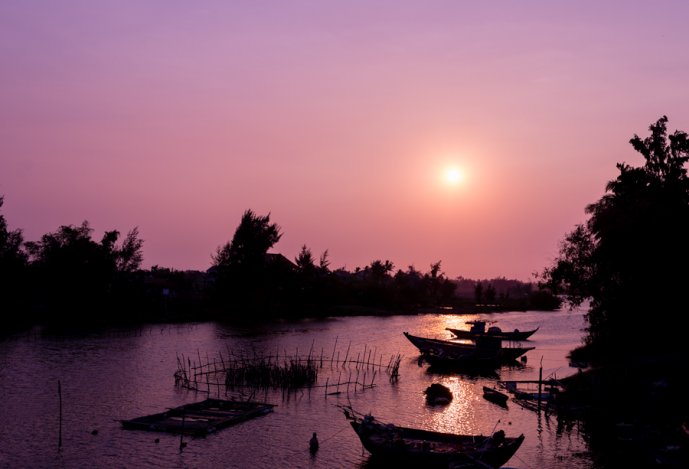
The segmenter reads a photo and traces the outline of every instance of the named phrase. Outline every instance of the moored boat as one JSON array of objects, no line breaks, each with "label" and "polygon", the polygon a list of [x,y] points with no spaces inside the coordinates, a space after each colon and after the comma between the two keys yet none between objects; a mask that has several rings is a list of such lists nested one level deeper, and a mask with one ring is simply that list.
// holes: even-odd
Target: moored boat
[{"label": "moored boat", "polygon": [[445,328],[453,334],[455,339],[465,339],[472,340],[483,337],[490,337],[503,340],[520,341],[528,340],[530,336],[534,334],[538,330],[540,326],[534,329],[521,331],[517,328],[512,331],[503,331],[499,326],[492,326],[485,328],[490,321],[480,320],[476,320],[465,322],[471,326],[469,330],[453,328]]},{"label": "moored boat", "polygon": [[504,407],[507,405],[507,401],[509,397],[508,395],[496,389],[487,386],[483,386],[483,396],[485,399]]},{"label": "moored boat", "polygon": [[502,340],[493,338],[484,338],[478,339],[473,343],[465,343],[415,336],[404,331],[405,337],[420,350],[423,358],[433,365],[455,365],[478,366],[497,366],[513,362],[518,358],[536,347],[508,346],[503,346]]},{"label": "moored boat", "polygon": [[524,434],[514,437],[507,437],[502,429],[490,435],[465,435],[432,431],[405,427],[379,421],[370,415],[359,415],[350,408],[344,407],[344,412],[364,447],[374,456],[392,465],[401,463],[414,464],[427,468],[446,468],[451,465],[469,468],[499,468],[511,459],[524,441]]}]

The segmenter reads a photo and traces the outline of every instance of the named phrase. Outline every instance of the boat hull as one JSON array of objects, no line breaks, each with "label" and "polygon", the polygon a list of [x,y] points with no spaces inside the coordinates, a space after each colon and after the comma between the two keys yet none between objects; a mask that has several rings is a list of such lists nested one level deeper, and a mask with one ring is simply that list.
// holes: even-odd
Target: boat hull
[{"label": "boat hull", "polygon": [[445,328],[453,334],[455,339],[474,340],[478,338],[489,337],[505,340],[514,341],[521,341],[528,340],[538,329],[538,328],[526,331],[502,331],[498,333],[489,331],[483,332],[477,332],[468,330],[451,328]]},{"label": "boat hull", "polygon": [[505,464],[518,450],[524,439],[523,434],[517,437],[500,439],[481,435],[458,435],[382,424],[373,420],[356,419],[350,422],[365,448],[376,458],[394,464],[416,465],[427,468],[447,467],[451,464],[460,464],[464,467],[499,467]]},{"label": "boat hull", "polygon": [[404,331],[405,337],[419,349],[425,359],[433,365],[441,366],[445,365],[468,366],[497,366],[514,362],[518,358],[536,347],[503,347],[500,340],[491,339],[483,341],[479,341],[475,344],[468,344],[414,336]]},{"label": "boat hull", "polygon": [[504,407],[507,405],[507,401],[509,397],[508,395],[503,393],[498,390],[485,386],[483,386],[483,397],[487,400]]}]

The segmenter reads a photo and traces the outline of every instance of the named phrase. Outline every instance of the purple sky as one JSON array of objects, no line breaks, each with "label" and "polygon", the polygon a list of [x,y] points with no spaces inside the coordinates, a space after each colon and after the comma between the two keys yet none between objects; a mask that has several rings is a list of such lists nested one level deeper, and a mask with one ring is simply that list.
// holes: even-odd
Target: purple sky
[{"label": "purple sky", "polygon": [[[3,212],[11,228],[22,228],[28,241],[64,225],[90,221],[98,240],[104,230],[139,228],[144,244],[145,267],[156,265],[184,269],[206,269],[216,248],[231,238],[243,212],[249,208],[279,224],[285,234],[273,250],[293,259],[305,243],[317,257],[327,248],[333,268],[361,268],[376,259],[391,260],[396,268],[426,270],[438,259],[449,277],[488,278],[498,276],[526,280],[551,262],[565,233],[586,219],[584,207],[602,196],[606,182],[617,176],[616,162],[644,163],[628,142],[633,135],[648,136],[648,126],[665,113],[671,130],[689,130],[689,2],[579,1],[575,2],[347,1],[55,1],[7,0],[0,2],[0,193],[6,197]],[[453,186],[443,178],[449,167],[459,168],[464,178]]]}]

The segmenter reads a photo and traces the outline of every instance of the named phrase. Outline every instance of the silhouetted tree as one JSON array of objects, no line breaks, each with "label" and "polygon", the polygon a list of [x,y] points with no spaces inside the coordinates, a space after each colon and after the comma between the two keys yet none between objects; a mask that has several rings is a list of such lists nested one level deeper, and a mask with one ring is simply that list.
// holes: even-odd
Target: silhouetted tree
[{"label": "silhouetted tree", "polygon": [[114,249],[113,253],[115,257],[115,264],[117,272],[126,272],[130,273],[139,269],[143,259],[143,241],[139,237],[138,227],[135,227],[127,233],[127,234],[119,247]]},{"label": "silhouetted tree", "polygon": [[[31,266],[39,303],[46,307],[51,306],[54,312],[59,311],[61,316],[48,318],[52,320],[62,321],[68,319],[90,320],[99,319],[95,315],[103,315],[112,305],[111,300],[123,292],[118,290],[118,274],[130,272],[137,268],[142,258],[141,250],[143,242],[138,239],[138,232],[136,228],[130,231],[122,246],[115,245],[119,236],[119,231],[107,231],[99,244],[91,239],[93,230],[86,220],[80,226],[68,225],[60,226],[57,231],[43,235],[40,241],[26,243],[26,247],[31,259]],[[88,317],[81,315],[89,309],[93,315]]]},{"label": "silhouetted tree", "polygon": [[397,296],[396,305],[402,307],[411,307],[416,308],[420,306],[424,306],[426,302],[426,298],[424,288],[424,276],[412,264],[405,273],[402,269],[398,270],[394,277],[394,284]]},{"label": "silhouetted tree", "polygon": [[[303,309],[309,309],[313,313],[318,314],[315,309],[329,304],[333,304],[334,299],[333,284],[333,279],[329,270],[328,251],[324,251],[317,265],[311,250],[304,244],[299,253],[295,259],[296,269],[296,278],[293,295],[293,299],[297,307]],[[321,314],[325,313],[321,310]]]},{"label": "silhouetted tree", "polygon": [[101,245],[91,240],[92,230],[86,220],[81,226],[63,225],[56,232],[44,234],[39,242],[27,242],[26,246],[31,258],[37,296],[46,308],[53,306],[49,320],[58,322],[75,319],[90,306],[102,306],[114,269],[114,260],[105,255],[112,239],[106,234]]},{"label": "silhouetted tree", "polygon": [[270,214],[263,216],[256,215],[251,209],[245,211],[231,241],[219,248],[214,258],[214,265],[218,267],[230,266],[240,268],[252,269],[263,264],[265,260],[265,253],[278,242],[282,235],[278,225],[270,222]]},{"label": "silhouetted tree", "polygon": [[426,286],[425,299],[425,304],[436,306],[447,304],[452,302],[456,285],[448,280],[445,275],[441,270],[441,261],[431,264],[431,269],[424,277]]},{"label": "silhouetted tree", "polygon": [[481,282],[477,282],[474,291],[475,300],[477,304],[481,304],[483,301],[483,286]]},{"label": "silhouetted tree", "polygon": [[[635,134],[630,141],[635,150],[643,155],[646,163],[641,167],[632,167],[623,163],[616,164],[620,174],[606,185],[606,194],[598,201],[585,209],[590,216],[587,222],[576,227],[562,242],[559,255],[552,266],[545,269],[541,277],[545,284],[556,292],[563,292],[571,305],[580,305],[586,298],[590,299],[586,342],[601,360],[628,360],[638,353],[687,353],[682,344],[685,339],[681,328],[658,326],[663,329],[648,334],[653,324],[652,316],[676,316],[686,308],[686,286],[689,282],[689,183],[685,166],[689,158],[689,140],[685,132],[677,131],[667,136],[667,117],[663,117],[650,126],[651,135],[643,140]],[[643,338],[643,348],[637,340]]]},{"label": "silhouetted tree", "polygon": [[370,265],[365,268],[365,276],[375,283],[378,284],[383,284],[387,282],[390,278],[390,273],[394,269],[394,265],[391,261],[387,260],[386,261],[374,260]]},{"label": "silhouetted tree", "polygon": [[296,258],[295,257],[295,262],[300,272],[306,274],[311,274],[316,271],[316,267],[314,259],[310,249],[308,249],[306,245],[303,245],[300,252]]},{"label": "silhouetted tree", "polygon": [[329,253],[327,249],[321,254],[319,261],[319,269],[323,272],[328,272],[329,270],[330,262],[328,258],[329,257]]},{"label": "silhouetted tree", "polygon": [[487,304],[494,304],[495,302],[496,295],[496,291],[492,284],[489,283],[486,288],[484,294],[485,299]]},{"label": "silhouetted tree", "polygon": [[[21,230],[9,230],[5,217],[0,212],[0,306],[8,312],[5,318],[7,320],[21,319],[12,308],[16,307],[18,302],[23,296],[23,291],[26,281],[25,277],[27,262],[27,257],[25,253],[22,249],[23,239],[23,235]],[[0,196],[0,208],[2,208],[4,201],[4,197]]]},{"label": "silhouetted tree", "polygon": [[269,301],[266,294],[271,287],[267,282],[269,274],[266,255],[268,250],[278,242],[282,235],[279,225],[270,222],[270,214],[263,216],[256,215],[251,209],[245,211],[231,241],[220,247],[213,257],[213,266],[216,273],[216,297],[222,304],[227,305],[231,303],[244,307],[251,306],[257,308]]}]

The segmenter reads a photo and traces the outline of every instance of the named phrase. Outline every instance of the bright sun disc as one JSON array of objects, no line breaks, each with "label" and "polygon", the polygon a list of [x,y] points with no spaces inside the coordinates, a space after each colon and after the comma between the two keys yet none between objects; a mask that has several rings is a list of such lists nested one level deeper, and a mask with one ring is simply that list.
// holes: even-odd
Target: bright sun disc
[{"label": "bright sun disc", "polygon": [[463,176],[460,170],[456,168],[450,168],[446,170],[445,174],[445,178],[446,182],[453,185],[457,184],[462,181]]}]

